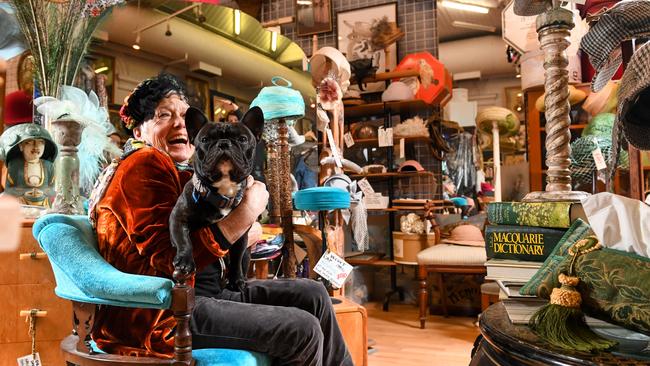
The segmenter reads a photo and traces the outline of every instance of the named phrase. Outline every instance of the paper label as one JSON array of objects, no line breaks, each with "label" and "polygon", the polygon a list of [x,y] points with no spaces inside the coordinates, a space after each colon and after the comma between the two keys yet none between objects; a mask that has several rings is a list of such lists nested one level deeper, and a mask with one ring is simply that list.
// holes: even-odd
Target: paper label
[{"label": "paper label", "polygon": [[33,355],[29,355],[21,357],[17,359],[18,365],[19,366],[41,366],[42,364],[41,362],[39,353],[38,352]]},{"label": "paper label", "polygon": [[342,168],[342,164],[340,155],[331,131],[330,129],[326,129],[326,133],[328,138],[333,157],[335,158],[335,160],[337,167]]},{"label": "paper label", "polygon": [[603,156],[601,149],[599,147],[592,151],[592,155],[596,165],[597,170],[602,170],[607,168],[607,165]]},{"label": "paper label", "polygon": [[350,132],[348,132],[344,134],[344,140],[346,147],[350,148],[351,147],[354,145],[354,140]]},{"label": "paper label", "polygon": [[404,256],[403,245],[403,240],[401,239],[394,239],[393,244],[393,251],[394,257],[402,257]]},{"label": "paper label", "polygon": [[401,159],[405,158],[405,139],[403,138],[401,138],[399,142],[399,158]]},{"label": "paper label", "polygon": [[381,127],[378,130],[378,146],[381,147],[393,146],[393,129],[391,128],[383,129],[385,128]]},{"label": "paper label", "polygon": [[362,178],[364,179],[357,181],[357,184],[364,194],[364,195],[369,196],[374,195],[375,191],[374,190],[366,178]]},{"label": "paper label", "polygon": [[331,251],[327,251],[320,259],[314,268],[314,271],[330,282],[336,288],[341,288],[353,268],[353,267],[340,257]]}]

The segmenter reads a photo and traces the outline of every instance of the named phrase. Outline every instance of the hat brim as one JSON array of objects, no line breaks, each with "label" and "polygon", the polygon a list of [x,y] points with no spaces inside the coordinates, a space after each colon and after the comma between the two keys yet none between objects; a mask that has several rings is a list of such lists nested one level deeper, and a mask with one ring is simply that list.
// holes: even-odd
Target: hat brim
[{"label": "hat brim", "polygon": [[471,240],[459,240],[445,239],[441,240],[442,243],[468,246],[485,247],[485,241]]},{"label": "hat brim", "polygon": [[617,71],[620,67],[622,63],[622,55],[621,48],[619,47],[614,49],[605,63],[601,67],[597,68],[595,72],[592,80],[591,89],[593,92],[597,92],[603,89],[607,84],[613,78]]}]

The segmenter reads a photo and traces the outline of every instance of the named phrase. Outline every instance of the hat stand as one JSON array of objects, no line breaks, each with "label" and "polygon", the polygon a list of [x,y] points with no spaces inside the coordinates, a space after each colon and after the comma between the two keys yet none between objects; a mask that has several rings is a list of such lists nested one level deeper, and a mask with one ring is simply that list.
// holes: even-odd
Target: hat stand
[{"label": "hat stand", "polygon": [[547,134],[545,142],[546,152],[546,164],[548,168],[545,191],[539,192],[531,192],[524,197],[523,201],[530,202],[557,201],[578,201],[589,196],[586,192],[572,191],[570,171],[570,131],[568,77],[568,61],[566,50],[569,45],[570,30],[574,27],[572,12],[560,7],[558,1],[553,1],[553,8],[539,15],[536,20],[536,26],[541,47],[544,53],[545,85],[546,96],[545,103],[546,130]]},{"label": "hat stand", "polygon": [[56,196],[49,213],[57,213],[70,215],[83,214],[84,211],[79,190],[79,166],[78,151],[77,147],[81,141],[81,137],[84,126],[77,121],[68,119],[60,119],[51,122],[51,127],[53,139],[59,147],[59,155],[55,161],[55,190]]},{"label": "hat stand", "polygon": [[501,170],[500,151],[499,130],[498,121],[494,120],[492,122],[493,148],[493,162],[494,168],[495,190],[495,202],[502,202],[501,179]]}]

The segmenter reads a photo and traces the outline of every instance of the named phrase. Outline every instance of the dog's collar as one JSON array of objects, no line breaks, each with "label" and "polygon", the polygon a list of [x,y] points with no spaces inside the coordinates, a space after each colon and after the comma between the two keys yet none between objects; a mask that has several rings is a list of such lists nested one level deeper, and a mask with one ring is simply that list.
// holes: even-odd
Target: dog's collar
[{"label": "dog's collar", "polygon": [[200,180],[195,173],[192,178],[193,188],[192,193],[192,197],[195,203],[202,201],[206,202],[219,209],[229,209],[234,207],[239,204],[243,196],[247,182],[246,178],[238,184],[239,188],[236,195],[233,197],[228,197],[221,194],[212,189],[211,187],[206,185]]}]

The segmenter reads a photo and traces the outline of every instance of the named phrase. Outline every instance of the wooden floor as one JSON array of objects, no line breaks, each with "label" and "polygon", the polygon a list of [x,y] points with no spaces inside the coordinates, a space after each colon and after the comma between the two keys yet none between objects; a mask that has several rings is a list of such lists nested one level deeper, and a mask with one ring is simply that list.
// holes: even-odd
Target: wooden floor
[{"label": "wooden floor", "polygon": [[369,366],[420,366],[430,365],[451,366],[467,366],[470,361],[470,354],[474,342],[480,331],[474,324],[476,318],[431,316],[427,318],[426,329],[419,329],[419,309],[412,305],[390,304],[390,312],[383,312],[380,303],[365,303],[368,314],[368,337],[371,341],[373,350],[369,353],[368,360]]}]

